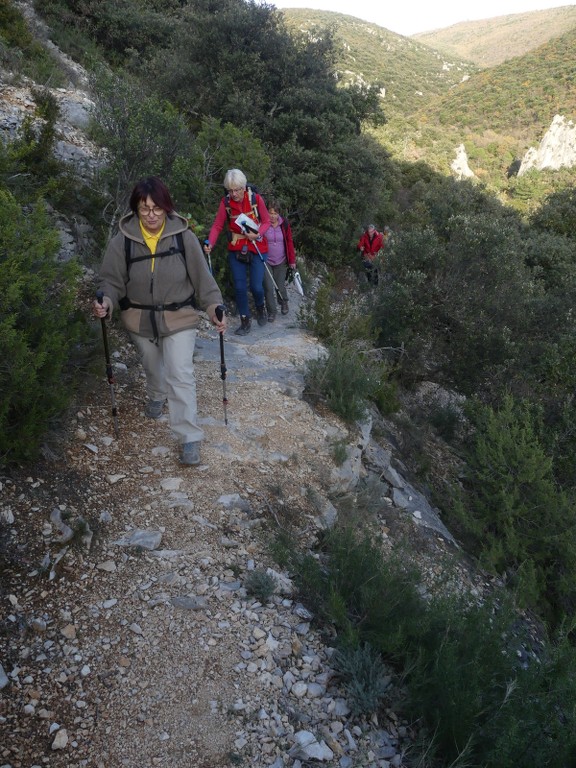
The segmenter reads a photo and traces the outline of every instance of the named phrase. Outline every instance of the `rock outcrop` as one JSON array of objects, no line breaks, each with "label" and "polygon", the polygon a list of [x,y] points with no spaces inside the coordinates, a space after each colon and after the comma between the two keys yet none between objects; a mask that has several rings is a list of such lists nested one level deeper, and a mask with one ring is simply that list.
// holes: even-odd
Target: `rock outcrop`
[{"label": "rock outcrop", "polygon": [[464,144],[460,144],[456,150],[456,157],[451,164],[451,170],[459,181],[466,178],[474,178],[476,174],[469,168],[467,155]]},{"label": "rock outcrop", "polygon": [[555,115],[550,127],[544,136],[538,148],[531,147],[526,153],[519,168],[518,177],[531,170],[542,170],[546,169],[557,170],[563,167],[572,168],[576,163],[576,126],[573,121],[561,115]]}]

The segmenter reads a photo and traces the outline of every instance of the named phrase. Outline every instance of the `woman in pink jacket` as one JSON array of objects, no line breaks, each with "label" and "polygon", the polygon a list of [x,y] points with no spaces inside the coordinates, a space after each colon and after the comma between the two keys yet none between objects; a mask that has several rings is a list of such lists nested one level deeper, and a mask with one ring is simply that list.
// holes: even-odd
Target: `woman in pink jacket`
[{"label": "woman in pink jacket", "polygon": [[275,283],[279,291],[281,314],[287,314],[289,310],[286,286],[286,278],[290,274],[289,270],[296,270],[296,258],[291,228],[288,220],[280,215],[280,204],[273,200],[268,202],[268,210],[270,218],[270,226],[265,233],[268,249],[267,269],[264,274],[264,284],[268,322],[274,322],[277,311],[277,300]]}]

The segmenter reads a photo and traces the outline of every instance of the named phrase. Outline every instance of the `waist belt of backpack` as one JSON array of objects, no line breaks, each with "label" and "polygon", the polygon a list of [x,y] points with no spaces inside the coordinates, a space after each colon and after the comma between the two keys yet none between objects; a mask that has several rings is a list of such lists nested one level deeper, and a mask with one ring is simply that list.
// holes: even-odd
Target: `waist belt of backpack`
[{"label": "waist belt of backpack", "polygon": [[158,304],[150,305],[133,302],[127,297],[122,298],[119,303],[120,309],[123,310],[130,308],[135,308],[150,311],[150,319],[152,328],[154,335],[153,340],[157,345],[159,336],[156,318],[156,312],[167,311],[176,311],[183,307],[194,305],[194,294],[187,299],[181,302],[174,302],[167,304]]}]

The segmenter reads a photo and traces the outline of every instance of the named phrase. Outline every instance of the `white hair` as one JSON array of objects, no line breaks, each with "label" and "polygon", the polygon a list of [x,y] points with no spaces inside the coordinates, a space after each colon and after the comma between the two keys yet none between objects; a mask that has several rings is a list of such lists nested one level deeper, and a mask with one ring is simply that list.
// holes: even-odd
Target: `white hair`
[{"label": "white hair", "polygon": [[239,169],[229,169],[225,175],[223,184],[226,189],[230,189],[242,187],[245,188],[247,184],[247,179],[244,173]]}]

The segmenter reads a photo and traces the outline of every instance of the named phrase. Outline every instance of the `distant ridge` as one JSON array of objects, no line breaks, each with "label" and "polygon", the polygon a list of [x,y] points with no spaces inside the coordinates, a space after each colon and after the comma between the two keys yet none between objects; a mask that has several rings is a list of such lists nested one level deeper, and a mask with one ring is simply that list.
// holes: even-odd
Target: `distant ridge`
[{"label": "distant ridge", "polygon": [[289,29],[316,37],[324,30],[331,30],[336,42],[336,69],[340,82],[345,85],[349,83],[377,85],[381,88],[385,113],[398,112],[408,113],[418,110],[431,99],[443,95],[479,69],[474,64],[464,60],[459,56],[446,55],[417,40],[397,34],[384,28],[349,15],[332,12],[306,9],[281,9]]},{"label": "distant ridge", "polygon": [[576,92],[573,87],[574,55],[576,48],[576,25],[572,30],[550,40],[540,47],[521,56],[480,72],[436,102],[427,105],[425,117],[433,123],[457,127],[463,135],[465,130],[482,134],[487,128],[503,135],[513,136],[531,144],[541,139],[557,113],[573,120],[576,116]]},{"label": "distant ridge", "polygon": [[491,67],[513,58],[521,56],[562,35],[576,27],[576,5],[565,5],[554,9],[502,16],[477,21],[461,22],[446,28],[415,34],[412,38],[452,56],[456,56],[472,62],[483,68]]}]

